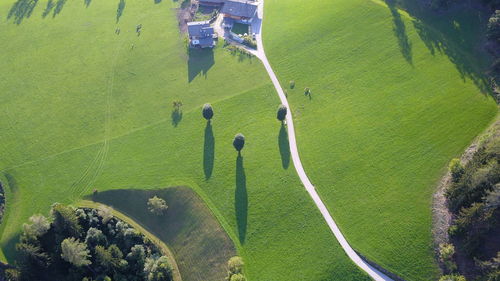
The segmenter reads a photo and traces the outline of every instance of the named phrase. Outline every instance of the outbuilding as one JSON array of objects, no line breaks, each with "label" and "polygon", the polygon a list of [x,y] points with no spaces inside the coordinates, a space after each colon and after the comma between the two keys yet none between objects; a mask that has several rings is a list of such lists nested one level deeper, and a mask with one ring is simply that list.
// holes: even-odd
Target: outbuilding
[{"label": "outbuilding", "polygon": [[231,18],[235,20],[240,22],[250,24],[257,11],[257,5],[255,1],[245,0],[226,0],[222,8],[221,13],[227,18]]}]

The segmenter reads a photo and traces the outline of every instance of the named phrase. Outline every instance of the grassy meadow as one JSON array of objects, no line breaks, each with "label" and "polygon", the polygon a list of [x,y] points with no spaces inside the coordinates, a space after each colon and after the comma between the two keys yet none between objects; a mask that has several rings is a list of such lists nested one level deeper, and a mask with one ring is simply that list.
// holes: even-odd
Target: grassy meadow
[{"label": "grassy meadow", "polygon": [[[288,94],[296,122],[299,149],[305,169],[351,245],[363,255],[406,280],[434,280],[439,272],[434,260],[431,232],[431,199],[437,182],[445,171],[448,161],[462,152],[478,134],[488,126],[498,112],[495,103],[484,89],[484,79],[481,67],[487,59],[473,52],[475,35],[463,36],[459,34],[478,34],[481,30],[473,14],[459,13],[454,22],[449,19],[412,18],[389,2],[362,0],[334,0],[325,5],[325,1],[266,0],[265,12],[264,39],[267,56]],[[304,87],[311,88],[312,95],[304,95]],[[296,85],[293,90],[289,86],[292,79]]]},{"label": "grassy meadow", "polygon": [[[93,190],[156,189],[171,186],[189,186],[202,198],[234,243],[237,251],[246,261],[246,274],[249,280],[368,280],[344,254],[300,183],[290,160],[285,130],[274,117],[279,101],[263,67],[257,60],[232,55],[221,47],[205,52],[187,52],[183,38],[178,31],[175,9],[180,3],[167,1],[39,0],[9,0],[0,2],[0,40],[3,49],[0,58],[0,179],[7,189],[7,211],[0,229],[2,256],[11,263],[15,257],[14,247],[23,223],[35,212],[47,213],[53,202],[73,203],[90,194]],[[232,139],[240,131],[248,139],[240,158],[232,146]],[[213,103],[215,119],[209,124],[201,117],[201,106],[206,102]],[[182,100],[181,111],[172,111],[173,100]],[[143,25],[140,34],[136,33],[136,25]]]}]

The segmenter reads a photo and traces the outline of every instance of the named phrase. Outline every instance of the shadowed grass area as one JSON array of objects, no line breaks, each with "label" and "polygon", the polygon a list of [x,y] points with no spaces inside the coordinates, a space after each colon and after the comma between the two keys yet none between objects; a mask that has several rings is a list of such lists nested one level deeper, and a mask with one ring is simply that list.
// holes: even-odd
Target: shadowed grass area
[{"label": "shadowed grass area", "polygon": [[[481,70],[485,56],[477,54],[478,25],[477,16],[466,11],[454,12],[456,22],[445,13],[431,17],[423,11],[414,19],[398,8],[396,1],[344,0],[322,1],[280,0],[266,0],[266,17],[263,36],[267,55],[282,85],[289,85],[289,81],[296,81],[295,89],[287,89],[291,109],[295,118],[299,150],[306,171],[344,234],[355,250],[383,267],[407,280],[437,280],[438,269],[434,259],[431,232],[431,199],[436,184],[445,170],[449,160],[460,153],[497,115],[497,107],[484,87],[485,80]],[[303,94],[306,87],[312,89],[312,99]],[[397,2],[419,2],[415,0],[402,0]]]},{"label": "shadowed grass area", "polygon": [[[236,249],[232,242],[209,209],[195,192],[186,187],[171,187],[171,188],[152,190],[114,190],[101,192],[94,196],[87,198],[113,207],[131,218],[167,244],[172,251],[179,268],[183,280],[202,281],[216,281],[223,280],[227,271],[227,260],[236,254]],[[147,207],[147,200],[153,196],[157,196],[165,200],[168,206],[167,213],[163,216],[157,216],[150,213]]]}]

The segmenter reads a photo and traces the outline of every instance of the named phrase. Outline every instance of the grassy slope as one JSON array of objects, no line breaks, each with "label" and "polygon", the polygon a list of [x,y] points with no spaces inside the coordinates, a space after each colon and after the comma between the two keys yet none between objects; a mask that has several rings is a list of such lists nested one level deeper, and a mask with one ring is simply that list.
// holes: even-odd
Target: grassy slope
[{"label": "grassy slope", "polygon": [[[226,277],[227,267],[227,260],[236,255],[236,250],[232,241],[199,196],[188,187],[173,187],[159,190],[113,190],[99,193],[95,196],[92,196],[92,200],[106,204],[122,212],[146,228],[162,241],[166,242],[170,246],[180,270],[183,274],[183,280],[209,281],[220,281]],[[169,207],[167,213],[163,216],[152,216],[146,207],[148,199],[155,196],[165,199]]]},{"label": "grassy slope", "polygon": [[[266,5],[266,20],[264,34],[267,53],[283,85],[287,87],[290,80],[296,80],[296,88],[287,92],[297,123],[299,149],[305,168],[352,246],[377,263],[408,280],[431,280],[438,272],[434,263],[431,241],[431,194],[449,159],[461,152],[473,138],[490,123],[497,111],[493,100],[481,92],[466,74],[474,71],[462,71],[464,78],[447,56],[435,49],[433,55],[416,32],[414,24],[409,17],[380,3],[363,0],[335,0],[329,6],[318,0],[305,2],[298,0],[281,1],[267,0]],[[303,95],[304,87],[310,87],[313,93],[310,99]],[[461,63],[458,68],[467,66]]]},{"label": "grassy slope", "polygon": [[[47,1],[40,1],[29,18],[16,25],[13,18],[0,21],[0,41],[5,43],[0,58],[0,98],[4,101],[0,105],[0,178],[9,185],[7,217],[2,226],[2,249],[10,261],[13,257],[13,248],[21,224],[34,212],[46,212],[53,202],[71,203],[97,188],[101,191],[126,188],[149,189],[177,185],[191,186],[202,196],[236,243],[239,253],[247,262],[247,273],[250,280],[360,280],[366,278],[344,255],[300,184],[292,166],[286,164],[287,152],[278,146],[286,147],[275,115],[278,99],[260,63],[254,60],[241,60],[220,49],[214,51],[213,59],[206,53],[196,61],[188,58],[178,33],[172,3],[166,0],[156,5],[149,1],[128,1],[117,25],[115,12],[118,2],[93,0],[87,8],[81,1],[67,1],[58,15],[42,17]],[[247,144],[242,159],[238,160],[230,142],[237,131],[247,135]],[[214,105],[216,112],[212,130],[207,129],[200,113],[201,105],[208,101]],[[184,103],[181,121],[174,125],[171,116],[171,101],[180,98]],[[0,3],[0,16],[7,15],[14,1]],[[138,36],[134,33],[136,24],[143,24],[142,34]],[[117,27],[121,28],[120,36],[114,33]],[[208,69],[205,75],[193,76]]]}]

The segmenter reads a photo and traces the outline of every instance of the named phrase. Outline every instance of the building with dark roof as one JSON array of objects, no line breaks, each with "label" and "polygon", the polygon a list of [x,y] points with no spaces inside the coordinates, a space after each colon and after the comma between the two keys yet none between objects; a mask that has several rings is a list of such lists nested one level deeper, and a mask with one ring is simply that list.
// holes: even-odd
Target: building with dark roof
[{"label": "building with dark roof", "polygon": [[214,37],[216,36],[213,28],[208,21],[203,21],[201,22],[190,22],[187,24],[188,28],[188,32],[191,46],[198,47],[204,48],[211,47],[215,45]]},{"label": "building with dark roof", "polygon": [[246,23],[250,23],[257,12],[257,5],[255,1],[245,0],[226,0],[222,8],[221,13],[226,17],[234,19]]},{"label": "building with dark roof", "polygon": [[199,4],[201,5],[210,6],[221,6],[227,1],[225,0],[199,0]]}]

